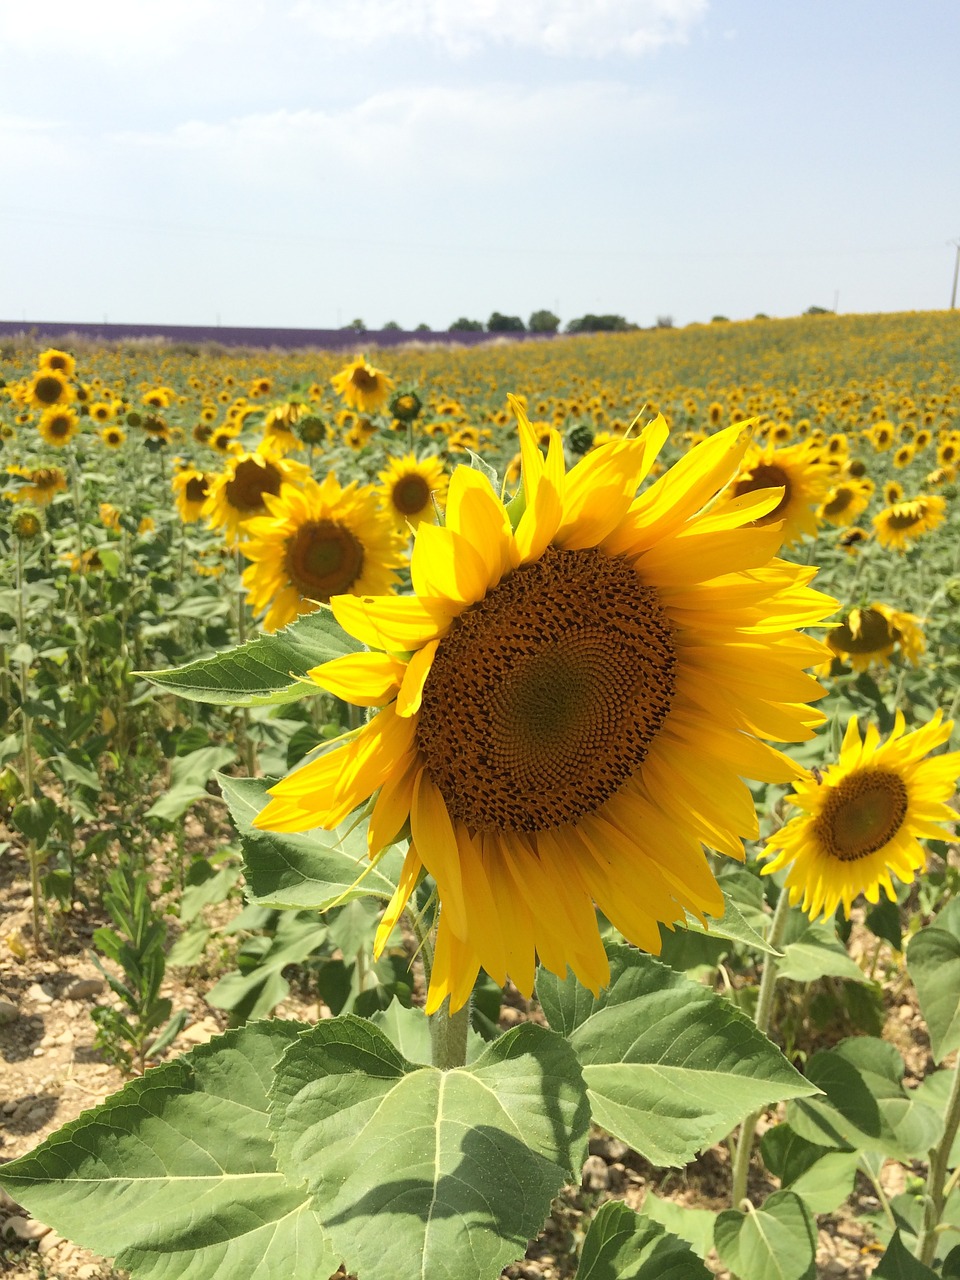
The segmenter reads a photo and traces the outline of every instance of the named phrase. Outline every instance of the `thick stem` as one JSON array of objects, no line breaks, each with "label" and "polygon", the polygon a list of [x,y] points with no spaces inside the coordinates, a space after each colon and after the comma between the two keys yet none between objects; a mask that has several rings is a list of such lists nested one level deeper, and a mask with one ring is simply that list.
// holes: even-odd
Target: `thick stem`
[{"label": "thick stem", "polygon": [[471,999],[455,1013],[449,1013],[449,996],[430,1019],[433,1053],[433,1065],[443,1070],[464,1066],[466,1060],[467,1036],[470,1023]]},{"label": "thick stem", "polygon": [[[747,1117],[742,1124],[735,1157],[732,1180],[732,1205],[737,1209],[745,1198],[756,1124],[763,1113],[761,1109]],[[778,957],[767,954],[764,964],[754,1025],[765,1035],[769,1034],[778,970]],[[768,945],[776,950],[779,946],[786,928],[790,907],[788,890],[782,889],[778,900],[767,938]]]},{"label": "thick stem", "polygon": [[[24,797],[29,804],[33,799],[35,786],[32,735],[32,718],[27,709],[29,697],[29,661],[21,657],[19,664],[19,687],[21,700]],[[40,923],[40,910],[42,894],[39,870],[42,859],[42,851],[38,851],[35,839],[29,838],[27,844],[27,856],[30,873],[34,946],[39,951],[43,950]],[[18,538],[16,542],[16,585],[18,642],[22,646],[27,646],[26,607],[22,541]]]},{"label": "thick stem", "polygon": [[949,1156],[960,1125],[960,1059],[954,1071],[954,1079],[945,1113],[944,1132],[937,1146],[931,1150],[929,1167],[924,1200],[924,1219],[917,1246],[917,1258],[922,1263],[931,1267],[936,1252],[937,1230],[941,1220],[947,1196],[947,1177]]}]

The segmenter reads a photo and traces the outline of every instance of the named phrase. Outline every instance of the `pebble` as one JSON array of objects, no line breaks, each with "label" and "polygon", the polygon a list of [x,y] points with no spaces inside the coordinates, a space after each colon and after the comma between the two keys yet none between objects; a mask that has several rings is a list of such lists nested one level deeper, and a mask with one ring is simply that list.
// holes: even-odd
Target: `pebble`
[{"label": "pebble", "polygon": [[607,1163],[598,1155],[593,1155],[588,1157],[583,1166],[581,1185],[588,1191],[599,1191],[608,1190],[610,1183],[610,1173]]},{"label": "pebble", "polygon": [[12,1235],[21,1240],[29,1241],[38,1240],[50,1232],[51,1228],[33,1219],[28,1219],[21,1216],[14,1216],[7,1219],[3,1227],[3,1234],[8,1237]]},{"label": "pebble", "polygon": [[53,1002],[54,996],[51,991],[41,984],[33,983],[27,988],[26,997],[36,1003],[43,1004],[49,1004]]},{"label": "pebble", "polygon": [[0,999],[0,1025],[8,1024],[16,1020],[19,1016],[19,1010],[14,1003],[6,999]]},{"label": "pebble", "polygon": [[8,1100],[2,1104],[2,1110],[4,1114],[10,1115],[16,1110],[18,1105],[16,1101],[12,1100]]},{"label": "pebble", "polygon": [[86,1263],[77,1268],[76,1274],[79,1280],[92,1280],[100,1274],[100,1269],[96,1264]]},{"label": "pebble", "polygon": [[63,994],[65,999],[76,1000],[88,999],[100,994],[104,989],[104,982],[97,978],[78,978],[71,982],[66,988]]},{"label": "pebble", "polygon": [[46,1233],[40,1238],[40,1242],[38,1247],[38,1251],[41,1255],[45,1255],[63,1243],[63,1237],[51,1229],[48,1229]]}]

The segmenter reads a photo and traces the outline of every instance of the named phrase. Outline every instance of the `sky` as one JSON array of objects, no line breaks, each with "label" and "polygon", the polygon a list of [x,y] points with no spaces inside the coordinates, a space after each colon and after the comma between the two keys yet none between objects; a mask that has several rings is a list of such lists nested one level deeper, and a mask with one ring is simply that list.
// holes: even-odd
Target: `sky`
[{"label": "sky", "polygon": [[350,324],[448,327],[455,318],[552,310],[564,322],[588,312],[620,314],[637,324],[800,314],[813,304],[850,313],[948,308],[960,222],[960,6],[953,0],[472,0],[46,0],[42,5],[0,0],[0,319],[327,328]]}]

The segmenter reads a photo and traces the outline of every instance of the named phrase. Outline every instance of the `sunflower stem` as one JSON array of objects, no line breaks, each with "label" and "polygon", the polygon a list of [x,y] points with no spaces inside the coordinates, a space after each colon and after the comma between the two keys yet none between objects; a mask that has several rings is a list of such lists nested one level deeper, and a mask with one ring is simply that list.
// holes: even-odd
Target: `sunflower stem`
[{"label": "sunflower stem", "polygon": [[[732,1181],[732,1206],[737,1209],[746,1198],[749,1169],[756,1125],[764,1111],[758,1110],[747,1117],[742,1124],[734,1161]],[[779,963],[777,955],[767,955],[762,972],[757,1009],[754,1021],[758,1029],[765,1035],[769,1035]],[[790,909],[789,892],[785,887],[780,893],[771,923],[767,939],[768,945],[775,950],[779,947],[785,931]]]},{"label": "sunflower stem", "polygon": [[442,1070],[447,1070],[465,1065],[466,1060],[467,1036],[470,1023],[471,998],[455,1013],[450,1014],[450,1004],[448,996],[437,1011],[430,1018],[433,1058],[433,1065]]},{"label": "sunflower stem", "polygon": [[[29,660],[21,654],[19,662],[19,686],[21,709],[23,764],[23,796],[28,805],[33,803],[35,786],[33,753],[32,716],[28,710],[29,692]],[[36,839],[29,837],[27,843],[27,857],[30,874],[32,918],[34,947],[38,953],[43,954],[44,948],[40,922],[40,911],[42,888],[40,878],[40,866],[43,860],[43,851],[38,849]],[[16,580],[17,630],[19,645],[25,648],[27,644],[26,603],[26,585],[24,572],[23,541],[16,538]]]},{"label": "sunflower stem", "polygon": [[939,1143],[929,1152],[929,1167],[925,1191],[923,1225],[918,1239],[916,1256],[921,1263],[931,1267],[935,1255],[939,1225],[941,1221],[949,1187],[947,1180],[949,1156],[960,1125],[960,1061],[958,1061],[950,1094],[945,1113],[944,1130]]}]

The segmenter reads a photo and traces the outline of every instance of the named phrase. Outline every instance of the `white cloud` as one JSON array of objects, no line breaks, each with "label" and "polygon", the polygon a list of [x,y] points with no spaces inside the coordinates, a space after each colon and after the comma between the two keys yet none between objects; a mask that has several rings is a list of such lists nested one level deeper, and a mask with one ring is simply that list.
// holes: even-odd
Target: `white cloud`
[{"label": "white cloud", "polygon": [[453,54],[465,55],[490,45],[510,45],[562,56],[601,57],[610,53],[643,54],[669,43],[682,43],[705,16],[709,0],[296,0],[290,15],[333,43],[364,45],[409,38],[430,42]]}]

